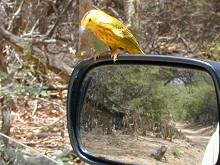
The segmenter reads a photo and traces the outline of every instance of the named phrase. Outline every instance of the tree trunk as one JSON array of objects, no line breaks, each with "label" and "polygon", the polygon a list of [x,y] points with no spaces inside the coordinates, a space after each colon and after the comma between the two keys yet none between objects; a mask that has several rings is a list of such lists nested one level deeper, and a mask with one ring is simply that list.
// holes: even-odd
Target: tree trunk
[{"label": "tree trunk", "polygon": [[[91,42],[91,34],[90,36],[89,31],[84,31],[84,33],[80,34],[79,33],[79,38],[78,51],[76,56],[80,59],[83,58],[89,57],[90,55],[92,45]],[[84,0],[80,0],[79,3],[79,22],[80,24],[81,20],[86,12],[92,9],[92,1]],[[79,26],[80,28],[80,25]]]},{"label": "tree trunk", "polygon": [[143,0],[123,0],[124,6],[124,10],[126,14],[128,21],[128,28],[131,29],[134,34],[134,35],[138,35],[138,34],[140,31],[140,22],[141,6],[141,1]]}]

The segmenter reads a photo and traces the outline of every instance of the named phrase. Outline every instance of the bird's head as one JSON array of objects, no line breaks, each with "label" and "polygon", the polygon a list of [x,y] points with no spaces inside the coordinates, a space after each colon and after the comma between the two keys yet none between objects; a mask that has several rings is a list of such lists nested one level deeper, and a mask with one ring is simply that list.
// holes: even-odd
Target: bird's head
[{"label": "bird's head", "polygon": [[98,10],[91,10],[87,12],[83,17],[81,21],[81,27],[85,29],[86,28],[92,29],[93,25],[94,27],[97,22],[98,16],[99,18],[100,11]]}]

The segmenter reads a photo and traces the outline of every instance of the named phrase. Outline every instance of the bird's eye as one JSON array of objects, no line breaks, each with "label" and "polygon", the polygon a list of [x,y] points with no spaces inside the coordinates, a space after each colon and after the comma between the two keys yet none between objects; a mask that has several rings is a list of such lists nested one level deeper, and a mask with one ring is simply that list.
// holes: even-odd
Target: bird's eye
[{"label": "bird's eye", "polygon": [[89,22],[91,22],[91,18],[90,17]]}]

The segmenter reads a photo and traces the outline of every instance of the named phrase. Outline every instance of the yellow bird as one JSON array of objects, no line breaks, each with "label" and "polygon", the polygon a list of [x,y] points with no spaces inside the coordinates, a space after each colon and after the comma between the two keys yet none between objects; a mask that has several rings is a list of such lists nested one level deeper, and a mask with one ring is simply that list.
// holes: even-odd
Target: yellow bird
[{"label": "yellow bird", "polygon": [[81,21],[81,27],[84,29],[90,29],[97,38],[106,44],[110,47],[110,51],[101,52],[94,55],[93,56],[94,60],[95,59],[101,55],[111,52],[111,58],[113,59],[114,63],[117,59],[118,54],[126,52],[132,54],[143,54],[145,53],[141,50],[139,45],[137,41],[131,32],[126,28],[124,24],[117,19],[100,10],[89,10],[83,17]]}]

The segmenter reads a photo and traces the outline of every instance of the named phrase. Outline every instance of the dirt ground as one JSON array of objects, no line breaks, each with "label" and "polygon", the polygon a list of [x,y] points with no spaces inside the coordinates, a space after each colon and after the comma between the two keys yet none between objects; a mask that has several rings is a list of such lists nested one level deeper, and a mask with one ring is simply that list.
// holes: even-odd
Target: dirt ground
[{"label": "dirt ground", "polygon": [[[20,151],[24,158],[24,156],[32,159],[32,155],[40,160],[46,159],[41,155],[45,155],[54,160],[56,160],[56,163],[48,159],[47,162],[42,164],[61,164],[70,165],[75,164],[75,160],[76,156],[73,152],[70,144],[68,132],[67,127],[66,112],[66,108],[62,100],[57,99],[53,100],[44,99],[40,98],[36,98],[32,100],[26,100],[22,99],[17,101],[17,112],[11,112],[11,130],[10,137],[18,142],[16,142],[11,141],[13,140],[9,140],[9,144],[11,144],[13,149],[9,152]],[[40,164],[34,160],[30,160],[32,163],[29,164]],[[19,142],[22,143],[24,147],[17,143]],[[0,126],[2,120],[0,115]],[[6,164],[10,160],[5,160]],[[2,142],[0,138],[0,145]],[[11,157],[15,157],[13,154]],[[30,147],[31,149],[26,148]],[[4,151],[0,152],[0,154]]]},{"label": "dirt ground", "polygon": [[[167,164],[174,165],[200,165],[205,149],[210,137],[214,130],[212,126],[206,127],[197,125],[197,126],[188,125],[180,124],[175,125],[182,133],[186,135],[187,139],[173,139],[171,143],[169,140],[164,140],[161,138],[155,138],[150,132],[147,136],[131,135],[125,135],[118,131],[108,135],[104,135],[101,133],[96,132],[82,133],[83,143],[88,150],[88,151],[97,155],[105,157],[109,159],[119,160],[138,163],[142,164],[157,165],[163,165]],[[161,145],[166,145],[168,148],[165,154],[165,158],[160,161],[156,160],[150,155],[156,151]]]},{"label": "dirt ground", "polygon": [[[92,153],[106,157],[110,159],[120,160],[132,162],[137,162],[142,164],[157,165],[163,165],[167,164],[174,165],[198,165],[201,161],[208,141],[214,130],[213,127],[196,126],[192,125],[177,124],[176,127],[189,138],[187,139],[175,139],[171,142],[167,140],[163,140],[162,138],[155,138],[153,134],[149,133],[145,136],[140,136],[136,134],[126,135],[121,133],[121,131],[115,131],[108,135],[104,135],[101,133],[96,131],[83,133],[83,143],[88,149]],[[66,126],[66,115],[65,106],[63,106],[62,102],[54,101],[50,101],[43,99],[38,99],[38,100],[26,102],[19,101],[20,106],[18,111],[12,113],[12,120],[11,137],[34,149],[42,154],[47,155],[53,159],[66,160],[64,164],[81,164],[81,162],[72,151],[70,144]],[[158,149],[162,144],[168,147],[167,151],[165,154],[166,159],[164,158],[159,162],[149,155]],[[37,111],[31,109],[35,104],[37,105]],[[28,109],[25,112],[24,109]]]}]

